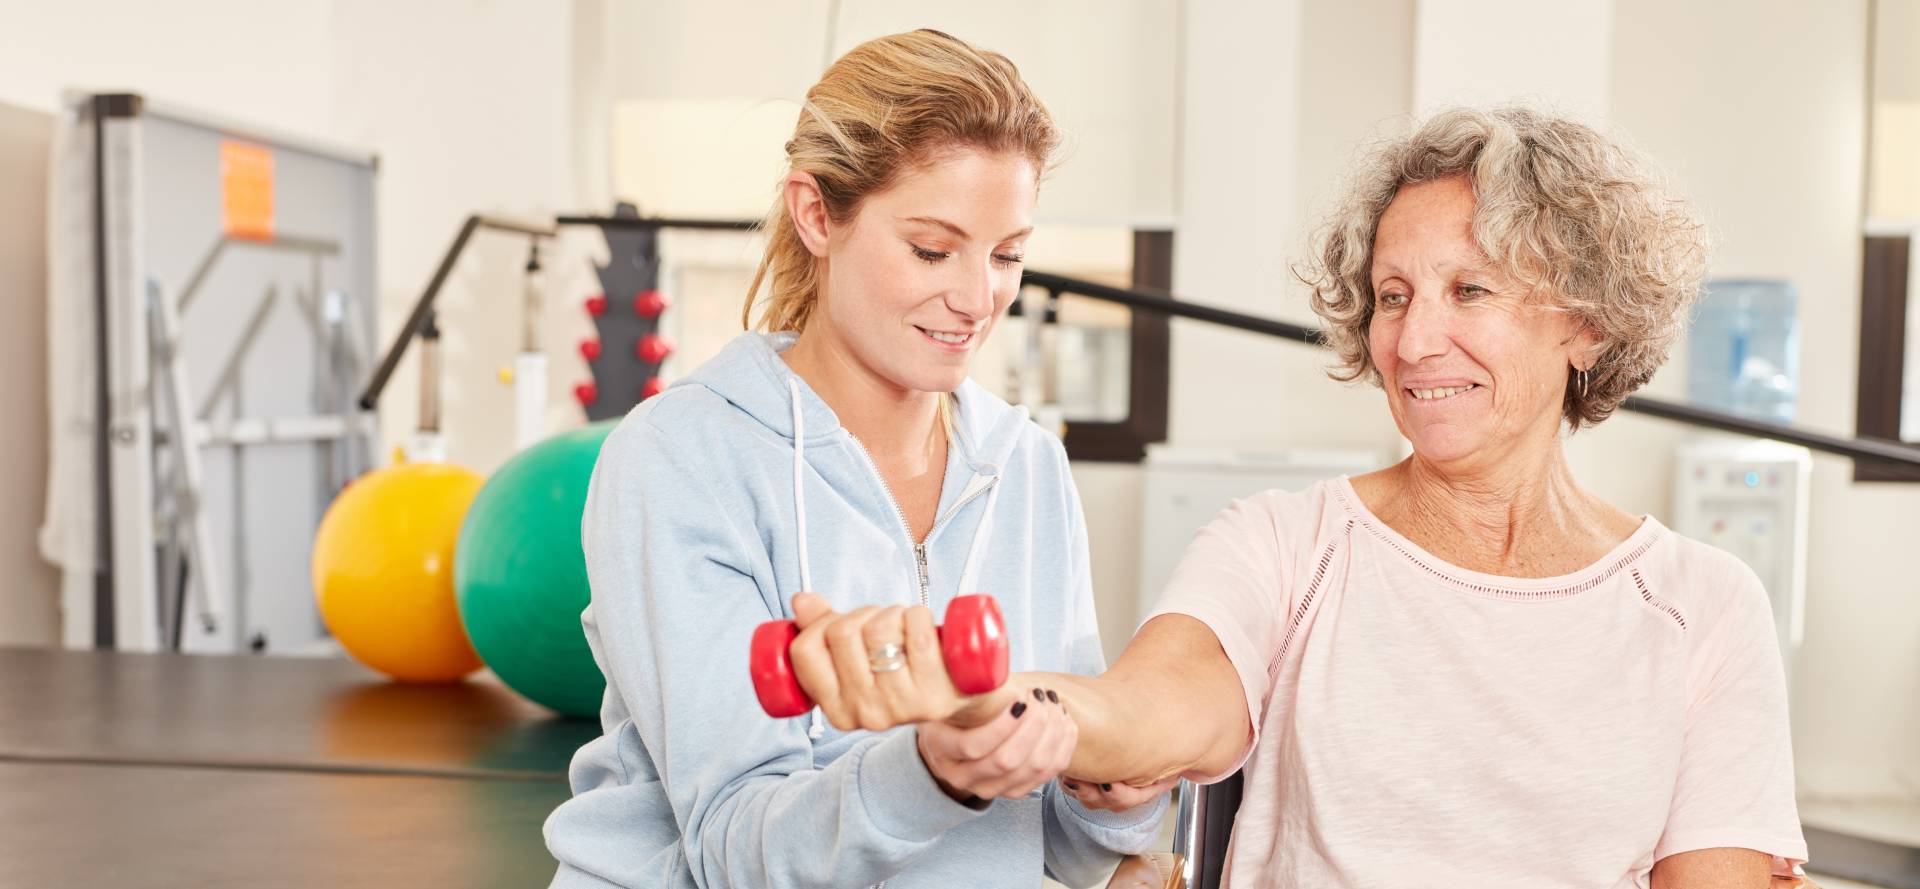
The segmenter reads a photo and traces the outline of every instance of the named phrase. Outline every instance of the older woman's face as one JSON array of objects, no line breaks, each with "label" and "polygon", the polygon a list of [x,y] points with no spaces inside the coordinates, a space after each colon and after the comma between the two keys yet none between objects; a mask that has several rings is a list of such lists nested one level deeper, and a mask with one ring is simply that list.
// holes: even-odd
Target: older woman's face
[{"label": "older woman's face", "polygon": [[1570,361],[1589,341],[1568,313],[1550,310],[1547,300],[1493,270],[1471,235],[1471,220],[1476,206],[1470,183],[1462,176],[1402,187],[1382,217],[1375,237],[1371,274],[1375,303],[1369,330],[1370,349],[1398,427],[1424,459],[1443,465],[1492,465],[1525,444],[1549,441],[1557,432]]}]

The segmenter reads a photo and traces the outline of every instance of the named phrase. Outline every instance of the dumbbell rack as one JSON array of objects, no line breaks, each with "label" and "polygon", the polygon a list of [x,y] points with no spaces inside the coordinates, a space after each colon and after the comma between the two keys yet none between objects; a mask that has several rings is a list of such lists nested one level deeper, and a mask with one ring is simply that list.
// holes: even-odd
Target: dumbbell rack
[{"label": "dumbbell rack", "polygon": [[600,227],[610,250],[607,265],[595,267],[603,290],[586,300],[585,307],[595,326],[596,336],[580,341],[579,350],[592,372],[592,379],[575,385],[573,393],[591,422],[616,418],[665,387],[659,371],[676,346],[661,330],[661,318],[673,301],[659,286],[659,229],[613,224],[620,221],[639,222],[634,205],[622,203],[613,216],[594,223]]}]

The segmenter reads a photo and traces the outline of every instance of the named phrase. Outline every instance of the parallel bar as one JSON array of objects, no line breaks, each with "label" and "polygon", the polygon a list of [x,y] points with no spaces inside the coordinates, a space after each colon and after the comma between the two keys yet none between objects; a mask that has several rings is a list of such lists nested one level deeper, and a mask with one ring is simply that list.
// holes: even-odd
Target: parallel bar
[{"label": "parallel bar", "polygon": [[1053,291],[1090,297],[1127,306],[1134,309],[1157,312],[1309,344],[1319,344],[1317,331],[1300,325],[1179,300],[1169,295],[1116,287],[1047,272],[1029,270],[1024,273],[1023,284]]},{"label": "parallel bar", "polygon": [[361,410],[375,410],[380,395],[408,346],[432,310],[432,303],[471,236],[480,224],[480,217],[476,215],[468,217],[450,246],[424,292],[413,308],[406,323],[400,329],[358,402]]},{"label": "parallel bar", "polygon": [[538,237],[551,237],[557,234],[556,227],[549,225],[542,225],[499,217],[476,214],[473,218],[481,228],[516,233]]},{"label": "parallel bar", "polygon": [[1627,410],[1682,423],[1794,444],[1813,450],[1856,459],[1896,463],[1920,467],[1920,447],[1873,439],[1837,436],[1792,426],[1751,419],[1720,411],[1640,396],[1630,396],[1622,406]]},{"label": "parallel bar", "polygon": [[619,229],[678,229],[748,231],[756,229],[759,225],[758,221],[735,220],[607,217],[574,215],[556,217],[556,224],[562,226],[586,225]]},{"label": "parallel bar", "polygon": [[554,228],[527,224],[475,214],[467,218],[445,255],[426,289],[415,305],[407,321],[396,334],[394,340],[358,402],[362,410],[375,410],[382,391],[397,367],[408,345],[423,328],[432,311],[434,300],[474,232],[481,228],[511,232],[537,237],[549,237],[555,234]]},{"label": "parallel bar", "polygon": [[[1845,437],[1749,418],[1725,412],[1642,396],[1630,396],[1621,407],[1630,411],[1690,425],[1780,441],[1843,457],[1920,467],[1920,447],[1873,439]],[[1320,344],[1317,331],[1303,326],[1178,300],[1166,295],[1120,288],[1046,272],[1026,271],[1022,283],[1056,292],[1069,293],[1121,304],[1137,310],[1153,311],[1309,344]]]}]

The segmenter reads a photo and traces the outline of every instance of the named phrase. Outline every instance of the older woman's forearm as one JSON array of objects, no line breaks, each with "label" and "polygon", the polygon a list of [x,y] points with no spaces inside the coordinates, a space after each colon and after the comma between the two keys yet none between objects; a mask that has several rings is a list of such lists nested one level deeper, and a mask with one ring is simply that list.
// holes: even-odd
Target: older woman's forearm
[{"label": "older woman's forearm", "polygon": [[1122,782],[1143,785],[1200,768],[1209,750],[1208,738],[1193,730],[1193,715],[1183,701],[1199,690],[1182,688],[1178,677],[1113,678],[1110,674],[1100,677],[1049,675],[1043,680],[1059,691],[1080,734],[1067,775],[1096,783]]},{"label": "older woman's forearm", "polygon": [[1787,887],[1804,885],[1801,881],[1775,880],[1772,876],[1771,855],[1753,850],[1741,848],[1711,848],[1679,853],[1662,859],[1656,863],[1650,875],[1650,885],[1655,889],[1767,889],[1771,886]]},{"label": "older woman's forearm", "polygon": [[1077,746],[1067,775],[1086,781],[1145,784],[1188,772],[1210,775],[1229,770],[1245,750],[1252,730],[1239,678],[1206,625],[1187,617],[1169,616],[1156,619],[1143,628],[1111,670],[1097,677],[1052,673],[1022,673],[1009,680],[1009,686],[1048,688],[1059,694],[1078,729]]}]

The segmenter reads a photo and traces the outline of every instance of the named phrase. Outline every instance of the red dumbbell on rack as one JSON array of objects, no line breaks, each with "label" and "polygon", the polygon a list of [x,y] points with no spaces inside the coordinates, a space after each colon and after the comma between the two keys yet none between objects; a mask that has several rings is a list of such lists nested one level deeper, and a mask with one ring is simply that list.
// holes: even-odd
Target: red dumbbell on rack
[{"label": "red dumbbell on rack", "polygon": [[[937,628],[944,663],[955,688],[964,695],[976,695],[994,691],[1006,682],[1009,670],[1008,642],[1000,609],[993,597],[981,594],[956,597],[948,606],[944,624]],[[753,634],[750,653],[750,673],[759,702],[768,714],[779,719],[801,715],[811,710],[815,704],[802,689],[794,672],[789,650],[799,631],[794,620],[778,620],[760,624]]]},{"label": "red dumbbell on rack", "polygon": [[644,334],[638,341],[635,350],[636,357],[647,364],[660,365],[675,350],[675,344],[671,338],[655,333]]}]

